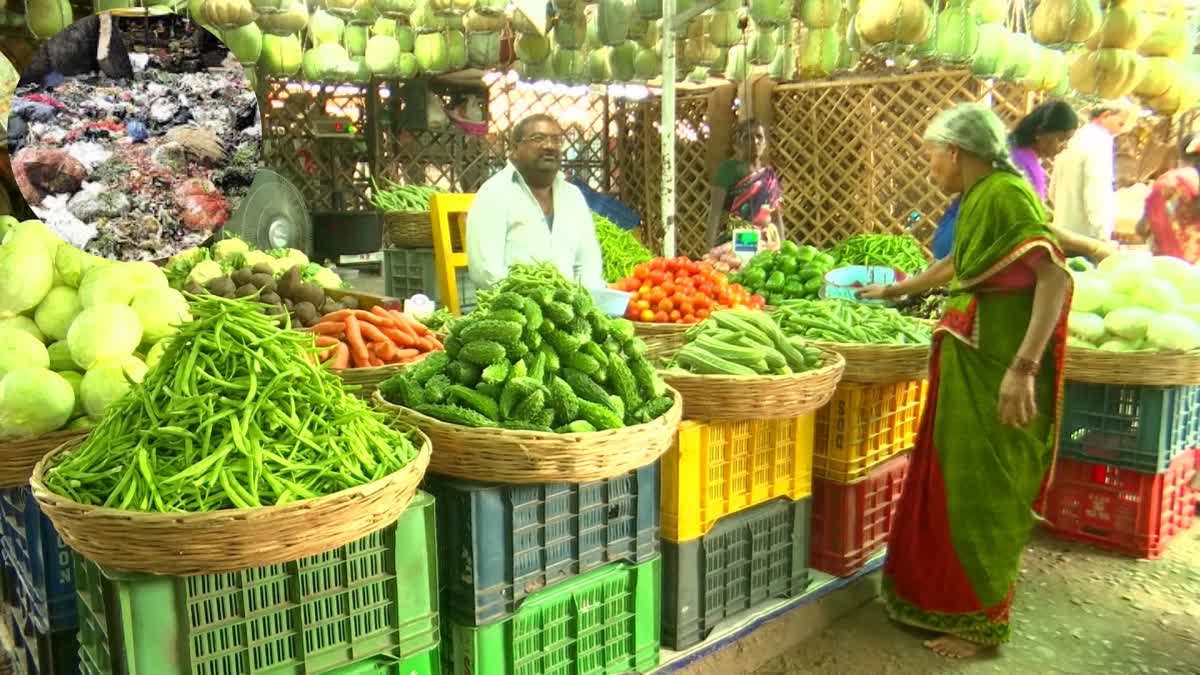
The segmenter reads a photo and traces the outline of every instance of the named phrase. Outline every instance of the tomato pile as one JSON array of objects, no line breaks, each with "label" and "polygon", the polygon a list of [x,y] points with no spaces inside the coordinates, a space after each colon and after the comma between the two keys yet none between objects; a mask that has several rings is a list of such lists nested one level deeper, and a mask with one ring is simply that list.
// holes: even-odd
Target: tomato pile
[{"label": "tomato pile", "polygon": [[688,324],[702,321],[717,307],[747,307],[760,310],[765,304],[764,299],[738,284],[730,283],[725,275],[716,271],[709,263],[699,263],[682,256],[671,259],[659,258],[634,266],[632,276],[612,284],[611,288],[633,293],[625,318],[643,322]]}]

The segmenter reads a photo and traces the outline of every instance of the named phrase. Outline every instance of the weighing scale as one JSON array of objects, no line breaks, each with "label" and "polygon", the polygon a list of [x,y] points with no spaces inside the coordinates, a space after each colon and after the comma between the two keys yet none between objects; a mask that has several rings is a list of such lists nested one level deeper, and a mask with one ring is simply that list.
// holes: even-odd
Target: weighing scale
[{"label": "weighing scale", "polygon": [[736,229],[732,231],[732,243],[733,253],[745,264],[758,253],[761,243],[761,235],[759,230],[750,228],[752,229]]}]

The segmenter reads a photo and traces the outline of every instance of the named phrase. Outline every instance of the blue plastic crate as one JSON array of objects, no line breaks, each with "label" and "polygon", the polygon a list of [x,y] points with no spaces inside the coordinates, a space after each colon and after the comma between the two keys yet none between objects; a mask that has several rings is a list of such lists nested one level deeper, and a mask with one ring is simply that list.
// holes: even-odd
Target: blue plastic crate
[{"label": "blue plastic crate", "polygon": [[613,562],[641,563],[656,557],[660,550],[659,463],[654,463],[618,477],[582,484],[498,485],[427,476],[424,488],[436,497],[439,523],[445,524],[439,534],[440,577],[443,584],[443,614],[462,625],[480,626],[509,618],[528,596]]},{"label": "blue plastic crate", "polygon": [[28,487],[0,489],[0,510],[3,532],[3,553],[15,571],[16,581],[16,593],[26,607],[32,621],[40,632],[49,633],[78,628],[72,553],[62,541],[50,521],[41,511]]},{"label": "blue plastic crate", "polygon": [[8,616],[9,626],[14,645],[13,664],[17,675],[80,675],[80,665],[79,646],[77,630],[72,629],[60,630],[47,632],[40,630],[35,624],[34,618],[23,610],[21,606],[10,606]]},{"label": "blue plastic crate", "polygon": [[1083,461],[1106,464],[1146,473],[1159,473],[1166,470],[1172,460],[1182,452],[1200,445],[1200,386],[1174,387],[1156,387],[1068,382],[1066,386],[1060,449],[1064,456]]}]

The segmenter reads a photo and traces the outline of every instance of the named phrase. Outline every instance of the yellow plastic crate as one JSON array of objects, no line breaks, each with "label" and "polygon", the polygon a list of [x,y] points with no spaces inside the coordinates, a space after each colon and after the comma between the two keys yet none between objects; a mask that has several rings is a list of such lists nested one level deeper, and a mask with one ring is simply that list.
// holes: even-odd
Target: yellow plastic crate
[{"label": "yellow plastic crate", "polygon": [[924,407],[928,384],[925,380],[897,384],[869,385],[842,383],[830,403],[816,414],[814,472],[817,477],[841,483],[849,483],[866,476],[872,468],[913,447]]},{"label": "yellow plastic crate", "polygon": [[793,418],[728,422],[708,422],[686,421],[681,424],[674,446],[662,459],[662,538],[678,543],[702,537],[720,518],[780,497],[796,500],[811,496],[813,447],[815,418],[814,414]]}]

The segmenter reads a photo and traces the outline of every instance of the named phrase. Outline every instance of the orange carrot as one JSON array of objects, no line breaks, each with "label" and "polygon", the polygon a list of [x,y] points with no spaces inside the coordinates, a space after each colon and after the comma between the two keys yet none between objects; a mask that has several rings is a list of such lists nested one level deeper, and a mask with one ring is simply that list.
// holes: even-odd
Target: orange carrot
[{"label": "orange carrot", "polygon": [[377,305],[370,309],[370,313],[374,316],[376,316],[385,321],[390,326],[397,325],[396,312]]},{"label": "orange carrot", "polygon": [[344,343],[340,342],[334,349],[332,358],[330,362],[331,368],[336,369],[344,369],[349,367],[350,355],[349,347]]},{"label": "orange carrot", "polygon": [[328,321],[324,320],[314,325],[311,330],[317,335],[323,335],[336,337],[345,333],[345,326],[343,322],[339,321]]},{"label": "orange carrot", "polygon": [[322,335],[318,334],[315,341],[317,347],[322,348],[332,347],[341,342],[335,337],[327,335]]},{"label": "orange carrot", "polygon": [[389,340],[377,342],[375,346],[375,353],[383,361],[390,363],[395,361],[398,350],[394,343]]},{"label": "orange carrot", "polygon": [[349,346],[351,357],[356,367],[368,367],[369,363],[370,355],[364,342],[359,322],[353,314],[346,318],[346,339]]},{"label": "orange carrot", "polygon": [[388,337],[399,347],[408,347],[414,345],[416,341],[415,337],[397,328],[388,328],[381,331]]},{"label": "orange carrot", "polygon": [[392,309],[392,316],[400,323],[406,327],[416,336],[423,336],[429,332],[427,328],[422,323],[411,316]]},{"label": "orange carrot", "polygon": [[377,356],[371,356],[369,360],[370,367],[379,367],[385,365],[383,361]]},{"label": "orange carrot", "polygon": [[425,352],[438,351],[438,345],[428,338],[418,338],[416,346]]},{"label": "orange carrot", "polygon": [[383,316],[364,310],[348,310],[362,323],[371,323],[381,327],[390,327],[394,326],[395,322],[391,317]]},{"label": "orange carrot", "polygon": [[353,310],[340,310],[326,314],[321,318],[321,322],[343,322],[347,317],[352,315]]},{"label": "orange carrot", "polygon": [[364,322],[359,325],[363,337],[367,340],[374,342],[390,342],[390,338],[385,335],[380,328],[373,324]]}]

